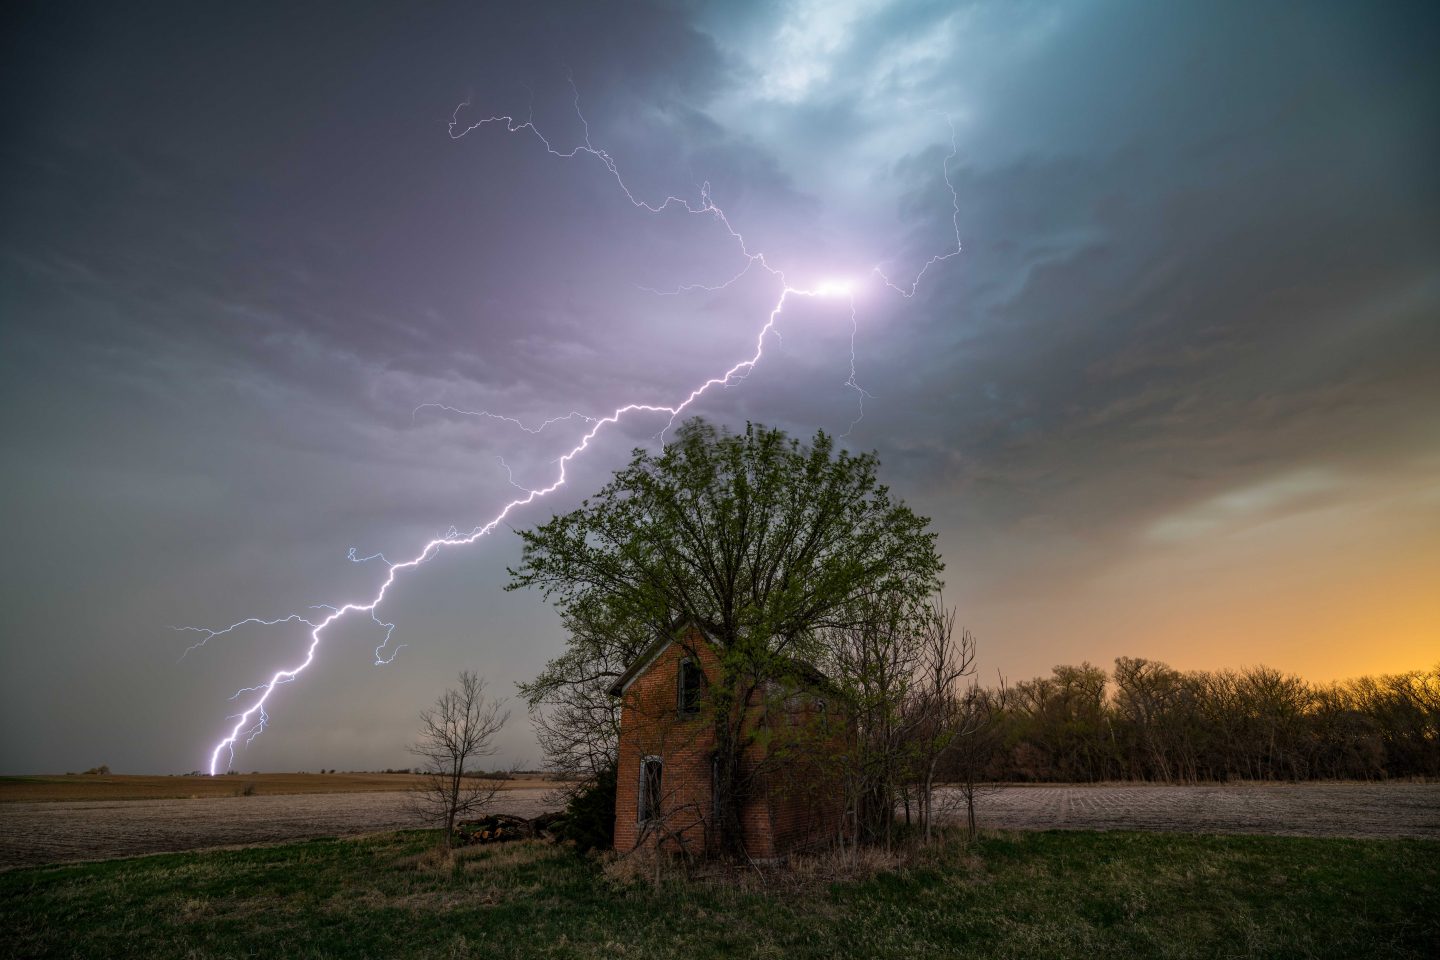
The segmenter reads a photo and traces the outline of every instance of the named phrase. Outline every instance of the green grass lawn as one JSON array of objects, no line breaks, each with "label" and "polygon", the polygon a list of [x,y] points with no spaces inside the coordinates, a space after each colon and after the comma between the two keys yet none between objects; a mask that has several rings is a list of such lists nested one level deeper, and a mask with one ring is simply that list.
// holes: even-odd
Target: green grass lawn
[{"label": "green grass lawn", "polygon": [[531,842],[470,849],[455,864],[441,867],[426,853],[432,840],[423,832],[22,870],[0,874],[0,957],[480,957],[792,958],[1069,957],[1440,957],[1440,842],[1116,833],[1051,832],[991,835],[968,848],[951,842],[920,857],[920,863],[851,882],[799,882],[785,876],[736,884],[669,879],[660,885],[613,879],[597,863],[560,848]]}]

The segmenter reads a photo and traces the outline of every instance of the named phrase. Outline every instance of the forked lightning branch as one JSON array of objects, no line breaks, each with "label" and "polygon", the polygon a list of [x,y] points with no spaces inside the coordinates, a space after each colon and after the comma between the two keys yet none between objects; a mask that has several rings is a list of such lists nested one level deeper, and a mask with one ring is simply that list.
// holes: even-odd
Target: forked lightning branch
[{"label": "forked lightning branch", "polygon": [[396,625],[384,622],[377,613],[400,576],[429,562],[444,550],[469,546],[492,532],[514,513],[564,486],[570,464],[585,453],[600,432],[626,418],[649,415],[663,420],[666,430],[705,393],[743,379],[762,359],[768,338],[777,334],[779,321],[792,298],[837,300],[850,319],[852,337],[847,386],[856,391],[860,417],[866,393],[857,381],[855,357],[856,294],[872,277],[901,297],[912,298],[930,268],[959,254],[958,199],[950,175],[950,164],[956,155],[954,128],[941,169],[952,207],[953,246],[929,258],[908,282],[896,282],[877,265],[860,277],[835,276],[797,284],[763,252],[752,249],[704,184],[695,200],[669,196],[656,203],[637,198],[609,153],[594,144],[577,95],[574,106],[583,132],[583,141],[569,149],[559,149],[528,119],[521,121],[506,114],[466,120],[470,105],[464,102],[455,109],[448,129],[456,141],[491,127],[533,137],[549,156],[563,160],[589,158],[601,165],[631,204],[643,214],[658,214],[672,209],[712,220],[745,259],[742,270],[719,284],[689,283],[658,293],[676,295],[695,290],[721,291],[752,270],[762,270],[775,284],[774,302],[757,331],[752,352],[678,397],[620,404],[603,416],[572,412],[530,426],[513,417],[487,411],[463,411],[433,403],[419,407],[507,421],[533,434],[556,422],[580,419],[589,426],[578,442],[555,462],[554,480],[544,487],[526,488],[482,523],[463,533],[455,530],[427,542],[408,559],[393,563],[382,556],[349,559],[380,561],[386,574],[368,599],[314,607],[312,616],[292,615],[271,619],[249,618],[219,629],[188,627],[179,629],[201,635],[187,654],[214,638],[245,628],[297,623],[309,625],[309,641],[301,658],[272,672],[266,680],[238,690],[230,699],[243,705],[242,711],[227,718],[232,723],[209,753],[208,770],[213,776],[234,760],[234,749],[243,739],[247,744],[264,731],[271,719],[267,707],[277,689],[294,681],[315,663],[327,629],[344,617],[364,614],[382,630],[382,640],[375,652],[376,664],[390,663],[399,647],[389,646]]}]

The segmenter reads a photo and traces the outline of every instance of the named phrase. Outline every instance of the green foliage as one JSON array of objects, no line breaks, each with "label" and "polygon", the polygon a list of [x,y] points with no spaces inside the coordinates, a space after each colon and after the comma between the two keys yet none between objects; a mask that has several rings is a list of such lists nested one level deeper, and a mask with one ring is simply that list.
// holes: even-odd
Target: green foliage
[{"label": "green foliage", "polygon": [[612,765],[599,773],[593,782],[582,787],[572,796],[566,806],[564,818],[557,826],[557,834],[561,839],[572,841],[580,852],[610,849],[614,844],[614,833],[617,771]]},{"label": "green foliage", "polygon": [[792,960],[966,956],[967,960],[1035,957],[1092,960],[1097,957],[1416,958],[1435,956],[1440,929],[1440,842],[1065,832],[990,835],[971,847],[949,844],[910,866],[859,881],[796,883],[684,883],[616,885],[594,861],[562,847],[530,841],[466,848],[446,862],[435,858],[433,836],[418,832],[360,839],[163,856],[0,873],[0,956],[140,958],[317,957],[666,958],[782,957]]},{"label": "green foliage", "polygon": [[697,419],[686,422],[658,456],[640,449],[606,487],[575,510],[522,534],[523,558],[508,588],[537,587],[556,604],[568,622],[599,643],[608,635],[647,640],[691,620],[729,652],[751,661],[779,654],[802,655],[818,628],[846,623],[858,604],[876,597],[899,595],[926,597],[935,590],[942,567],[927,520],[894,499],[876,477],[877,458],[836,450],[833,439],[820,431],[807,447],[776,430],[753,424],[733,435]]}]

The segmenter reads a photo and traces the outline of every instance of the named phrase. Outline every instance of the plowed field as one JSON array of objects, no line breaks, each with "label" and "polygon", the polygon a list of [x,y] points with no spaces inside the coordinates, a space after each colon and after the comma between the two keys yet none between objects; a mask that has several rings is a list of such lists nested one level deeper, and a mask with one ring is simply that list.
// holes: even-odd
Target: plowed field
[{"label": "plowed field", "polygon": [[982,826],[991,828],[1177,831],[1201,833],[1261,833],[1279,835],[1372,837],[1440,837],[1440,784],[1295,783],[1275,784],[1246,783],[1185,786],[1138,784],[1059,785],[1004,787],[984,791],[977,802],[977,818]]},{"label": "plowed field", "polygon": [[[79,860],[99,859],[235,845],[251,845],[329,836],[352,835],[424,826],[408,808],[408,797],[403,791],[234,797],[175,800],[64,801],[0,804],[0,868]],[[529,817],[551,808],[545,801],[550,788],[522,788],[499,793],[494,810]]]},{"label": "plowed field", "polygon": [[[1124,784],[999,787],[985,791],[979,802],[979,821],[984,828],[1031,829],[1133,830],[1373,837],[1440,837],[1440,784],[1309,783],[1176,786]],[[420,826],[409,811],[402,791],[146,800],[18,802],[0,804],[0,868],[234,845],[262,844],[326,836],[350,835]],[[549,787],[522,787],[501,793],[494,809],[530,817],[548,808]]]}]

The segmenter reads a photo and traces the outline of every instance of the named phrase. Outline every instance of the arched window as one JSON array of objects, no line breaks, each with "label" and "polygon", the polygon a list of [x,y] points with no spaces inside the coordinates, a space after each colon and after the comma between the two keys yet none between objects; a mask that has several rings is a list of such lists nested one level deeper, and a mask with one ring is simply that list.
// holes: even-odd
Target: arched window
[{"label": "arched window", "polygon": [[638,806],[638,821],[642,823],[654,819],[660,818],[662,806],[663,760],[658,756],[646,756],[641,761]]}]

